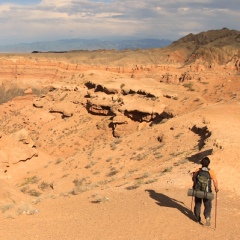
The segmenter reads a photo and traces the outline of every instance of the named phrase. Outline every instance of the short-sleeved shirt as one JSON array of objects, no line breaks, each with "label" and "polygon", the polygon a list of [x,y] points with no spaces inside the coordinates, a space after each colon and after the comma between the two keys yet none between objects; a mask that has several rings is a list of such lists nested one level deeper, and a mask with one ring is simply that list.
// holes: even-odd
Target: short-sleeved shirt
[{"label": "short-sleeved shirt", "polygon": [[[214,171],[210,169],[207,171],[209,171],[210,177],[214,182],[218,181],[216,179],[216,175]],[[193,173],[193,179],[192,179],[194,183],[195,186],[195,177],[198,175],[196,173],[200,171],[201,168],[196,169]],[[212,192],[212,185],[210,181],[209,186],[209,191]]]},{"label": "short-sleeved shirt", "polygon": [[[209,169],[209,172],[211,179],[216,180],[216,176],[215,172],[211,169]],[[195,174],[195,173],[200,171],[201,168],[199,168],[195,170],[193,174]]]}]

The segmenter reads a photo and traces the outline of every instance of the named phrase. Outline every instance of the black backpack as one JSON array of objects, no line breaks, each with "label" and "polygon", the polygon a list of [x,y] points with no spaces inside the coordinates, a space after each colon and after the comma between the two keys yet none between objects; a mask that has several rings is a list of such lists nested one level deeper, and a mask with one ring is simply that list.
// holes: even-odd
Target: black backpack
[{"label": "black backpack", "polygon": [[205,167],[204,167],[200,169],[196,176],[194,186],[194,190],[202,191],[207,192],[212,192],[211,187],[211,177],[209,171],[211,169],[209,169]]}]

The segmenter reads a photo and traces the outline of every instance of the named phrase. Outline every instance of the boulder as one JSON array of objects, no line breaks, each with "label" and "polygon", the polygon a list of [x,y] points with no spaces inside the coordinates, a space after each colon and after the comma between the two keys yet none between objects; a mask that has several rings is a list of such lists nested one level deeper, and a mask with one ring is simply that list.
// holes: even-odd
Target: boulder
[{"label": "boulder", "polygon": [[63,117],[69,117],[73,116],[74,112],[74,105],[76,104],[69,102],[71,103],[66,102],[66,103],[64,102],[62,103],[56,103],[52,105],[49,109],[50,112],[53,113],[59,113],[63,115]]}]

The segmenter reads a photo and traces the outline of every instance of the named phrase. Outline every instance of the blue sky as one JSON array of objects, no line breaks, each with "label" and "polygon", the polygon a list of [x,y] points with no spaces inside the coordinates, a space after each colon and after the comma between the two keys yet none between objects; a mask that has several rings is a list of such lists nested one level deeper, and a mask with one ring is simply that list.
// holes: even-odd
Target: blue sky
[{"label": "blue sky", "polygon": [[240,0],[138,0],[16,0],[4,1],[0,0],[0,22],[1,26],[0,37],[0,45],[35,42],[40,41],[49,41],[61,39],[81,38],[88,39],[96,38],[99,39],[133,39],[152,38],[176,40],[190,33],[197,33],[213,29],[220,29],[224,27],[231,29],[240,30],[239,18],[240,14]]}]

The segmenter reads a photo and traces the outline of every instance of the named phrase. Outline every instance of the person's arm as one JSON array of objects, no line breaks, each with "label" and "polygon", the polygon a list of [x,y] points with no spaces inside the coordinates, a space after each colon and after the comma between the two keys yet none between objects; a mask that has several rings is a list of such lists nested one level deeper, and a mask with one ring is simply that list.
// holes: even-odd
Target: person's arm
[{"label": "person's arm", "polygon": [[194,183],[195,180],[197,175],[197,171],[196,171],[192,173],[192,180]]},{"label": "person's arm", "polygon": [[193,189],[194,187],[194,186],[197,174],[198,174],[199,169],[196,169],[195,172],[192,173]]},{"label": "person's arm", "polygon": [[211,170],[210,172],[211,178],[212,178],[215,190],[215,192],[218,192],[219,191],[218,187],[218,183],[215,172]]},{"label": "person's arm", "polygon": [[219,191],[218,187],[218,183],[216,178],[214,179],[213,180],[214,185],[215,189],[215,192],[218,192]]}]

